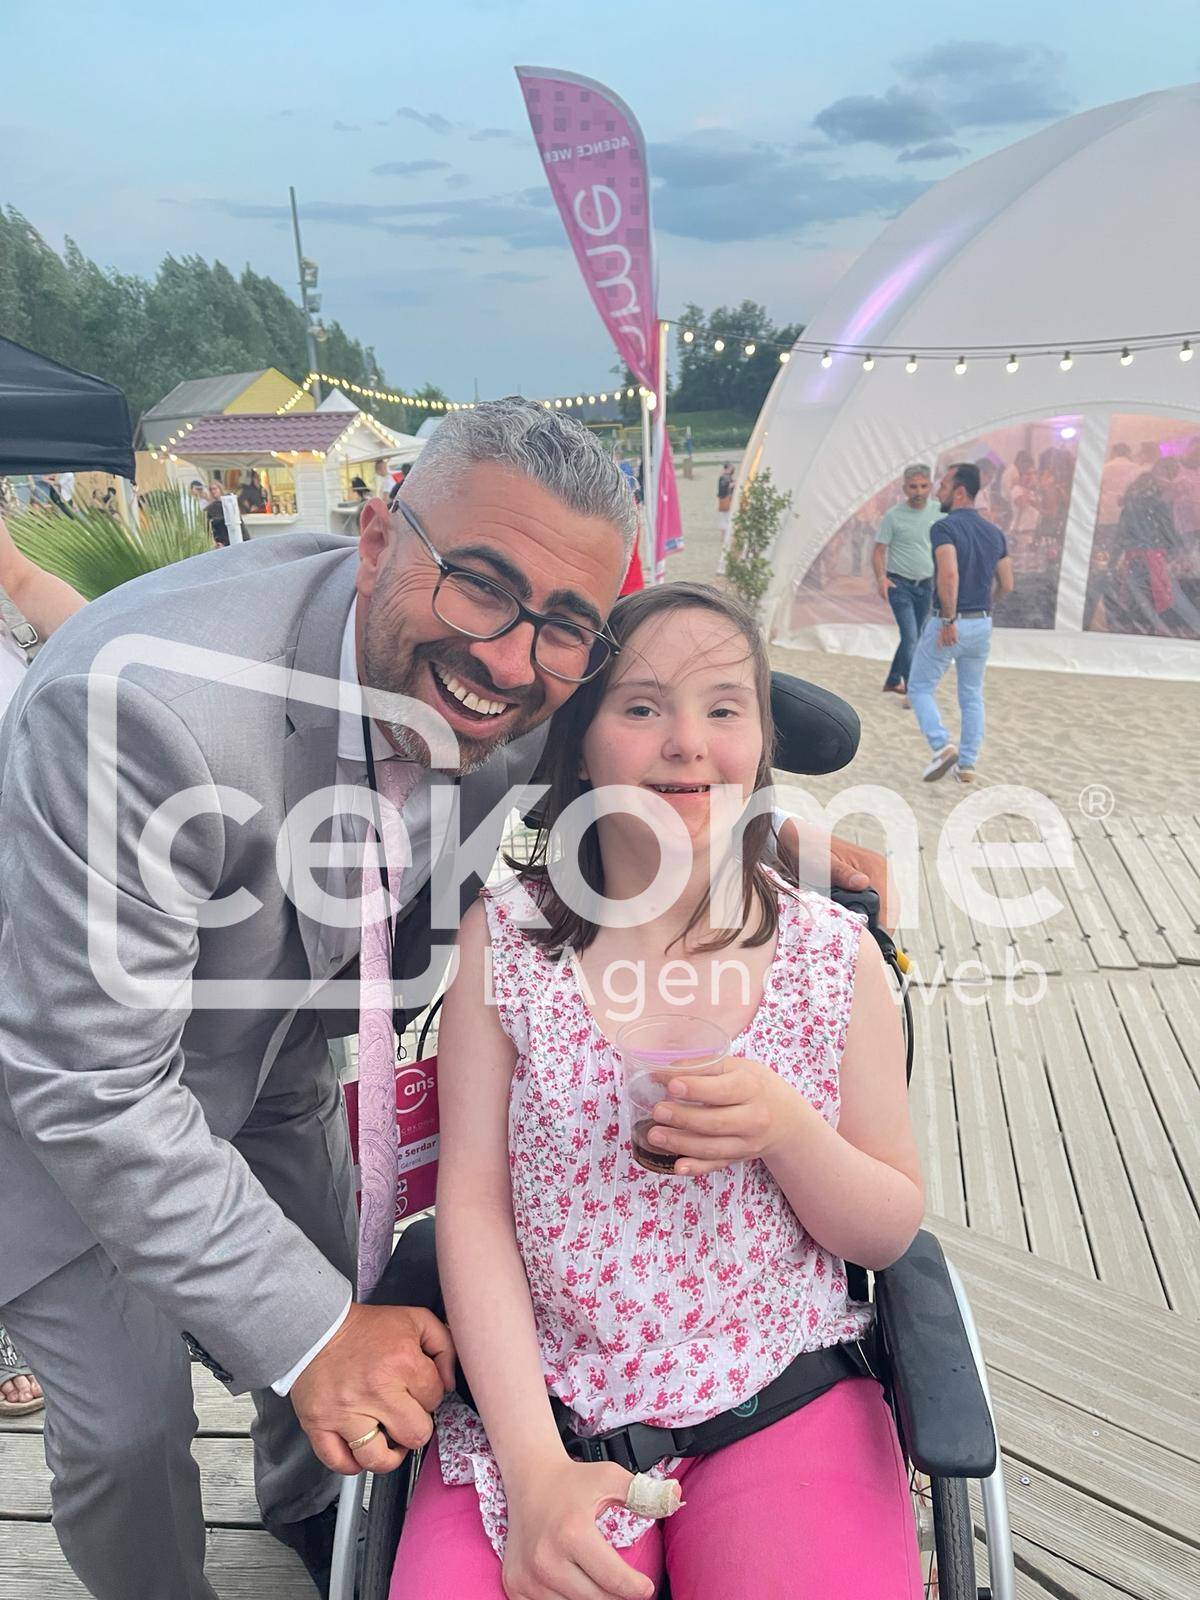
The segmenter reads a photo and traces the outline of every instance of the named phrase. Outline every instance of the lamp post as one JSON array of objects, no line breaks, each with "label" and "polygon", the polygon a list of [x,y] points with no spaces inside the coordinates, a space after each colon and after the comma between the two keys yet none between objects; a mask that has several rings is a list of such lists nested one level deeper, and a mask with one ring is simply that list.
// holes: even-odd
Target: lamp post
[{"label": "lamp post", "polygon": [[[289,191],[296,251],[301,303],[310,373],[318,373],[317,342],[320,336],[313,324],[313,314],[320,309],[321,299],[317,289],[319,270],[317,264],[303,256],[295,190],[294,186],[289,186]],[[314,377],[311,388],[316,406],[321,405],[322,395],[319,378]]]}]

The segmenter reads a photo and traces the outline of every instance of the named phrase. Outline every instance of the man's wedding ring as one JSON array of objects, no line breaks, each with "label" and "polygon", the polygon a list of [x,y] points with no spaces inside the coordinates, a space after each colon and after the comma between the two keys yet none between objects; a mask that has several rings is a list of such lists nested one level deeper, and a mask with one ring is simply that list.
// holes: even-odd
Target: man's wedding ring
[{"label": "man's wedding ring", "polygon": [[376,1424],[371,1430],[359,1438],[351,1441],[346,1441],[347,1447],[354,1453],[366,1445],[382,1432],[382,1425]]}]

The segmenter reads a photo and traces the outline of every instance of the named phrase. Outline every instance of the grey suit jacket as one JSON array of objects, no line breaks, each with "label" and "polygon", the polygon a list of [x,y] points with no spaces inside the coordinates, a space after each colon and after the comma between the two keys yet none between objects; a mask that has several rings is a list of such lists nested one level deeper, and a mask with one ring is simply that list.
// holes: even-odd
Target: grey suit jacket
[{"label": "grey suit jacket", "polygon": [[[342,635],[354,591],[354,541],[298,535],[275,537],[199,556],[126,585],[84,608],[47,643],[0,725],[0,1306],[98,1242],[127,1277],[228,1370],[237,1389],[264,1386],[292,1367],[339,1315],[348,1285],[262,1189],[232,1144],[273,1069],[320,1074],[327,1051],[312,996],[357,953],[357,929],[326,939],[289,896],[288,851],[304,849],[284,820],[297,802],[336,781],[337,707],[310,703],[311,675],[336,681]],[[538,729],[457,785],[460,836],[476,830],[494,855],[508,789],[529,779],[545,739]],[[183,790],[210,808],[178,830],[170,862],[183,894],[146,881],[137,848],[149,816]],[[88,807],[89,677],[100,671],[116,697],[116,783]],[[428,896],[398,932],[401,969],[427,964]],[[196,906],[238,895],[252,914],[208,921]],[[128,635],[154,636],[131,653],[165,660],[121,663],[112,651]],[[197,664],[195,649],[240,657],[248,666]],[[229,790],[251,797],[230,816]],[[98,848],[97,823],[116,835]]]}]

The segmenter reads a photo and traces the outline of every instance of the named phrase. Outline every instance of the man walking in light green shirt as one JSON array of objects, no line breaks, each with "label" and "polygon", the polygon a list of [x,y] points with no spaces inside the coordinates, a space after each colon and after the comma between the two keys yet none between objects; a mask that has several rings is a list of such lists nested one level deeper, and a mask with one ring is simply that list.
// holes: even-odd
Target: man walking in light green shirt
[{"label": "man walking in light green shirt", "polygon": [[903,473],[904,502],[896,504],[885,513],[876,536],[873,561],[879,595],[890,604],[900,632],[900,640],[883,687],[884,691],[904,696],[913,653],[930,608],[934,565],[930,533],[933,526],[943,516],[938,504],[930,501],[931,475],[928,465],[912,464]]}]

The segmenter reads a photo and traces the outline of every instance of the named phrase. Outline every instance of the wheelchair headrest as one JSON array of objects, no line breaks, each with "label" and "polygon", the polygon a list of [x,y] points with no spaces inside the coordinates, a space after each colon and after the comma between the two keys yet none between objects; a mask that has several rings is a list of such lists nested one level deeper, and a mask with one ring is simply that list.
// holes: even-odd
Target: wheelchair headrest
[{"label": "wheelchair headrest", "polygon": [[819,775],[837,771],[849,764],[858,749],[861,730],[860,720],[849,704],[837,695],[789,674],[774,670],[772,674],[771,703],[777,736],[774,764],[777,769],[803,775]]}]

